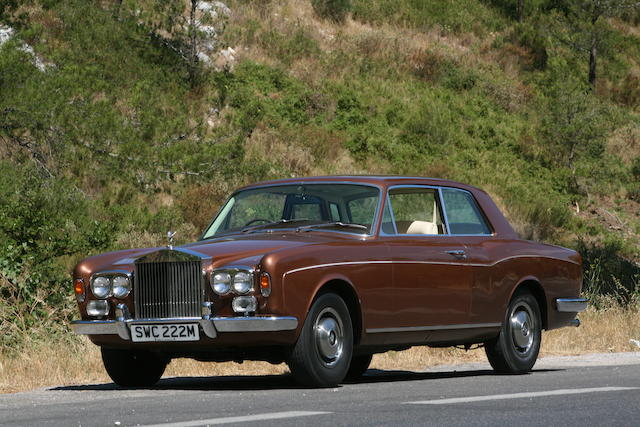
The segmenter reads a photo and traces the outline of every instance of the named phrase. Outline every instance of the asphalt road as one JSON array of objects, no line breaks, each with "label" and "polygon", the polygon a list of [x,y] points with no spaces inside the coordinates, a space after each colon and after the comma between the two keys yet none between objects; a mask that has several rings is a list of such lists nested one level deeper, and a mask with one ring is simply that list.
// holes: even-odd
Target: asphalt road
[{"label": "asphalt road", "polygon": [[633,353],[542,359],[531,374],[514,376],[496,375],[484,364],[447,366],[424,372],[369,370],[361,381],[329,389],[299,389],[288,376],[173,378],[163,379],[155,389],[123,390],[112,384],[93,384],[52,388],[30,392],[0,395],[0,425],[51,426],[110,426],[161,425],[167,427],[182,427],[208,425],[298,426],[302,424],[315,425],[463,425],[468,426],[503,425],[636,426],[640,425],[640,352]]}]

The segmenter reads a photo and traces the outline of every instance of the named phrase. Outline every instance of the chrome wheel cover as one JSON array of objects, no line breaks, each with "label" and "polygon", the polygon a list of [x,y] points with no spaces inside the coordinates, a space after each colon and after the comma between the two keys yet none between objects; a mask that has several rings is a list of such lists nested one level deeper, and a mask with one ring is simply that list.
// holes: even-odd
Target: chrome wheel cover
[{"label": "chrome wheel cover", "polygon": [[512,311],[510,316],[511,334],[512,342],[516,351],[523,355],[524,355],[530,351],[534,345],[534,341],[537,334],[538,327],[536,319],[530,306],[524,302],[520,302]]},{"label": "chrome wheel cover", "polygon": [[343,324],[341,319],[337,312],[332,307],[325,307],[318,315],[315,322],[313,332],[315,344],[319,355],[325,365],[329,367],[334,366],[340,359],[343,353],[344,341]]}]

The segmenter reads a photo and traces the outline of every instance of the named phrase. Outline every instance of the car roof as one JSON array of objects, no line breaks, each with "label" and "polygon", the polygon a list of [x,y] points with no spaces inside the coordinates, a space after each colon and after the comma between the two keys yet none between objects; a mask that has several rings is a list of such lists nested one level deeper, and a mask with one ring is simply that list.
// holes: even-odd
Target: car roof
[{"label": "car roof", "polygon": [[326,176],[298,177],[265,181],[256,183],[240,188],[240,190],[265,186],[283,184],[281,185],[304,183],[319,183],[323,182],[364,184],[375,185],[384,188],[399,185],[424,185],[441,186],[459,188],[474,192],[483,192],[485,191],[472,186],[451,180],[436,178],[408,176],[386,175],[328,175]]}]

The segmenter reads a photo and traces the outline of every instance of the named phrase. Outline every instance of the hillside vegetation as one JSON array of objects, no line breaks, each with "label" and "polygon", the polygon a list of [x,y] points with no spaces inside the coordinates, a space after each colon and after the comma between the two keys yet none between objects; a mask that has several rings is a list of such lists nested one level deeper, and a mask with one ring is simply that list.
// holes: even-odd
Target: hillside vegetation
[{"label": "hillside vegetation", "polygon": [[[528,0],[524,2],[501,0],[295,0],[227,1],[229,13],[216,12],[210,23],[189,21],[191,2],[131,0],[33,0],[0,4],[0,348],[7,353],[46,332],[70,340],[65,324],[75,313],[69,271],[84,256],[127,247],[163,244],[165,231],[176,228],[181,243],[195,238],[232,189],[240,185],[271,178],[324,174],[401,174],[450,178],[478,186],[490,192],[522,236],[579,249],[585,258],[585,290],[590,296],[607,295],[623,304],[637,304],[640,285],[640,13],[631,7],[610,7],[592,24],[588,1]],[[590,76],[590,40],[598,40],[595,81]]]}]

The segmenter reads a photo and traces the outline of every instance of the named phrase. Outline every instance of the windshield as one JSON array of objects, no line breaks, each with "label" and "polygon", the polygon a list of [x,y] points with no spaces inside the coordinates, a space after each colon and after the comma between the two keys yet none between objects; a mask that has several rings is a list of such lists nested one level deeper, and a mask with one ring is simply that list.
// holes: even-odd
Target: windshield
[{"label": "windshield", "polygon": [[[220,211],[203,235],[202,239],[238,232],[254,232],[261,230],[292,228],[298,230],[334,230],[359,234],[370,234],[380,196],[380,190],[374,187],[354,184],[306,184],[302,185],[292,185],[272,186],[241,191],[233,195]],[[322,227],[307,227],[314,224],[322,224]]]}]

